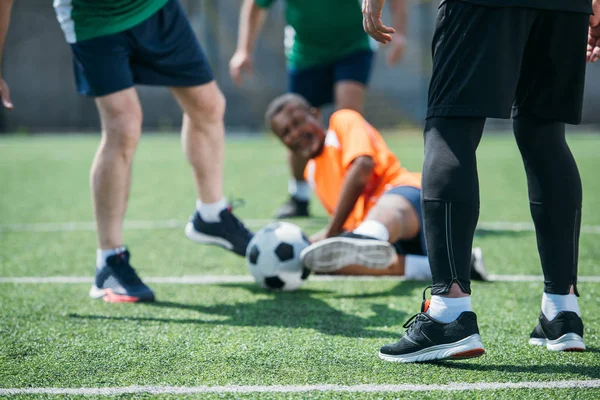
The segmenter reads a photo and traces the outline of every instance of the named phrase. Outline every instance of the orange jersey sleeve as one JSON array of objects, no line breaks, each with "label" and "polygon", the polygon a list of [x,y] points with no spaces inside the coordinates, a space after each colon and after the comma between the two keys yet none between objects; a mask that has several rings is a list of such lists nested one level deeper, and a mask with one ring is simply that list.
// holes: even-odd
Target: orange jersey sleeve
[{"label": "orange jersey sleeve", "polygon": [[333,114],[330,121],[330,127],[337,135],[341,144],[341,160],[343,169],[347,170],[352,162],[357,158],[361,156],[368,156],[374,159],[377,157],[377,149],[371,135],[373,127],[357,112],[352,110],[340,110]]}]

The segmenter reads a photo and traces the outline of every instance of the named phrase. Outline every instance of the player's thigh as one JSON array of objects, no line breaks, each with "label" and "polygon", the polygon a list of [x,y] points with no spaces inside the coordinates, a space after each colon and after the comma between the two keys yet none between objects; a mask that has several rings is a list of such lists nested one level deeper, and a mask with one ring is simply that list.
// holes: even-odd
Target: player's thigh
[{"label": "player's thigh", "polygon": [[366,89],[370,79],[373,62],[373,52],[370,50],[360,50],[342,58],[336,61],[334,66],[335,104],[337,109],[352,109],[361,113],[364,108],[365,95]]},{"label": "player's thigh", "polygon": [[588,15],[584,14],[550,11],[540,11],[533,26],[525,51],[513,109],[513,116],[529,115],[566,123],[577,124],[581,121],[586,63],[585,59],[587,42],[587,34],[589,22]]},{"label": "player's thigh", "polygon": [[333,88],[333,65],[329,63],[325,63],[309,67],[297,69],[292,68],[288,70],[288,90],[289,92],[298,94],[305,98],[313,107],[320,108],[325,105],[332,103],[334,99]]},{"label": "player's thigh", "polygon": [[528,34],[537,11],[524,8],[498,7],[490,7],[473,4],[457,0],[448,0],[441,5],[438,14],[432,47],[433,57],[433,67],[428,100],[428,117],[485,117],[508,118],[515,95],[522,58]]},{"label": "player's thigh", "polygon": [[159,11],[140,24],[126,31],[128,38],[132,44],[133,51],[131,59],[131,66],[134,82],[140,84],[173,87],[188,87],[204,85],[214,80],[212,70],[204,52],[193,30],[181,5],[178,0],[170,0]]},{"label": "player's thigh", "polygon": [[120,33],[98,37],[70,44],[73,56],[73,67],[77,89],[79,93],[89,96],[103,96],[132,87],[134,83],[129,61],[131,50],[130,46],[125,35]]}]

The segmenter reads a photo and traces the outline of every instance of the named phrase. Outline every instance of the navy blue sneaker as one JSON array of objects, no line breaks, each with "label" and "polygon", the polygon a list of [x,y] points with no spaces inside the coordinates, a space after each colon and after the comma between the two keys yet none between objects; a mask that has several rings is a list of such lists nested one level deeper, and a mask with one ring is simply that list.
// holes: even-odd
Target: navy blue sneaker
[{"label": "navy blue sneaker", "polygon": [[286,203],[283,204],[278,210],[275,215],[276,219],[290,218],[309,217],[309,200],[301,200],[293,196],[291,196]]},{"label": "navy blue sneaker", "polygon": [[351,232],[347,232],[339,236],[326,239],[315,243],[304,249],[300,255],[301,260],[305,266],[315,272],[326,273],[336,271],[349,265],[359,265],[375,269],[384,269],[393,263],[396,256],[396,252],[393,246],[389,242],[380,240],[367,236],[356,234]]},{"label": "navy blue sneaker", "polygon": [[379,353],[379,358],[386,361],[410,363],[415,362],[423,362],[453,359],[461,359],[477,357],[485,353],[478,328],[476,314],[470,311],[461,313],[457,319],[449,323],[443,323],[431,317],[427,312],[429,305],[429,300],[424,299],[427,287],[423,293],[423,301],[420,312],[409,319],[403,326],[408,329],[398,342],[382,346]]},{"label": "navy blue sneaker", "polygon": [[243,257],[245,257],[247,247],[253,235],[244,225],[241,221],[236,218],[231,211],[230,206],[219,213],[220,222],[205,222],[197,211],[194,214],[188,223],[185,228],[185,233],[188,238],[196,243],[217,245],[233,252]]},{"label": "navy blue sneaker", "polygon": [[154,294],[150,288],[144,284],[130,264],[130,254],[126,249],[124,252],[108,257],[106,261],[106,266],[96,269],[95,281],[89,292],[89,296],[93,298],[102,298],[104,301],[113,303],[128,302],[151,302],[156,300]]},{"label": "navy blue sneaker", "polygon": [[551,351],[585,351],[586,347],[583,340],[583,332],[584,328],[582,320],[575,312],[566,311],[562,311],[557,314],[553,320],[549,321],[541,311],[538,323],[530,335],[529,344],[533,345],[544,346]]}]

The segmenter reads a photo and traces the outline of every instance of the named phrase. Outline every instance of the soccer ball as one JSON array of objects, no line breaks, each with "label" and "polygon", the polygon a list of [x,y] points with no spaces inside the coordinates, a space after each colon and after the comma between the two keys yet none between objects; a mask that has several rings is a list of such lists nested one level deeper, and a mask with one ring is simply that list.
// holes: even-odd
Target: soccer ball
[{"label": "soccer ball", "polygon": [[246,257],[250,272],[260,286],[272,290],[293,291],[298,289],[310,274],[310,270],[304,267],[300,260],[300,252],[311,244],[299,227],[293,224],[285,222],[276,222],[263,227],[254,235],[247,248]]}]

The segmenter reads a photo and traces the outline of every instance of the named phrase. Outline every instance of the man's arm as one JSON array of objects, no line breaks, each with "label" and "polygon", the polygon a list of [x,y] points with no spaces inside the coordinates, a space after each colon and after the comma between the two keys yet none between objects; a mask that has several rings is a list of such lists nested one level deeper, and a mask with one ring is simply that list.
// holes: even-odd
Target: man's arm
[{"label": "man's arm", "polygon": [[587,61],[592,63],[597,61],[600,57],[600,0],[593,0],[592,6],[594,14],[590,18],[590,24],[588,37],[587,56]]},{"label": "man's arm", "polygon": [[2,60],[4,45],[10,21],[10,17],[13,0],[0,0],[0,96],[2,100],[2,104],[8,109],[12,109],[13,105],[10,99],[10,91],[8,86],[4,80],[1,67],[2,67]]},{"label": "man's arm", "polygon": [[407,24],[408,19],[407,16],[408,13],[407,0],[389,0],[388,6],[390,10],[392,21],[392,25],[395,31],[393,35],[390,44],[391,47],[388,51],[387,61],[389,65],[394,65],[402,59],[406,46]]},{"label": "man's arm", "polygon": [[245,72],[252,72],[253,68],[253,60],[252,55],[256,41],[264,25],[266,18],[267,10],[257,5],[254,0],[245,0],[241,8],[239,27],[237,49],[229,63],[230,74],[234,82],[239,85],[242,83],[242,74]]},{"label": "man's arm", "polygon": [[373,159],[368,156],[358,156],[352,163],[346,175],[335,211],[330,223],[327,228],[326,237],[331,237],[340,233],[345,222],[352,211],[358,199],[363,192],[371,177],[375,166]]}]

